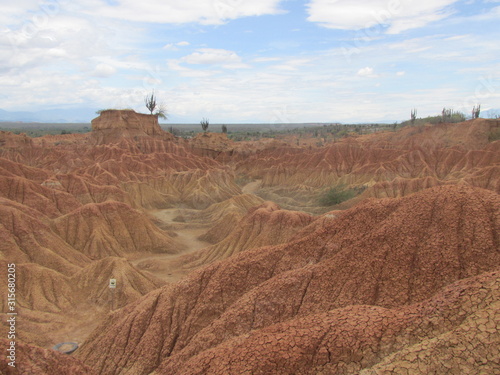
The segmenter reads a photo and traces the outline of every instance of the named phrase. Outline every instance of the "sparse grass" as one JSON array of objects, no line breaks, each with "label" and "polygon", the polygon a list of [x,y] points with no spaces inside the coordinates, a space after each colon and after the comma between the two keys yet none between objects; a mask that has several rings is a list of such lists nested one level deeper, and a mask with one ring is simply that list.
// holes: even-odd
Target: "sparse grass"
[{"label": "sparse grass", "polygon": [[107,108],[105,109],[100,109],[95,112],[98,116],[99,115],[103,112],[108,111],[114,111],[118,110],[125,111],[133,111],[135,110],[131,108],[117,109],[111,108]]},{"label": "sparse grass", "polygon": [[33,124],[29,123],[21,123],[17,124],[13,123],[0,123],[0,130],[11,132],[18,135],[23,133],[32,138],[40,137],[46,135],[55,135],[81,133],[85,133],[90,132],[90,124],[43,124],[37,123]]},{"label": "sparse grass", "polygon": [[236,185],[237,185],[241,187],[253,181],[253,179],[247,176],[243,175],[240,175],[236,176],[234,181]]},{"label": "sparse grass", "polygon": [[344,185],[340,185],[331,188],[327,191],[322,194],[319,199],[319,204],[322,206],[332,206],[354,198],[357,195],[361,193],[364,189],[347,189]]},{"label": "sparse grass", "polygon": [[495,127],[490,130],[490,135],[489,133],[488,140],[489,142],[493,142],[499,140],[500,140],[500,127]]}]

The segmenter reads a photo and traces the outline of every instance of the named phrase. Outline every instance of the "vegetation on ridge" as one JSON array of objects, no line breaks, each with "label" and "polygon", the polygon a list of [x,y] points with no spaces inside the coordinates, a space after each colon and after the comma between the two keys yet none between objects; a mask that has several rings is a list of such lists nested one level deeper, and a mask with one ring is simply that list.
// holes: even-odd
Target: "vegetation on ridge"
[{"label": "vegetation on ridge", "polygon": [[167,119],[166,109],[164,105],[163,104],[159,104],[157,103],[157,99],[155,95],[153,90],[151,94],[151,95],[146,96],[144,100],[146,107],[150,112],[151,115],[156,110],[154,114],[160,118],[165,119]]},{"label": "vegetation on ridge", "polygon": [[201,122],[200,120],[200,124],[201,126],[203,131],[206,132],[209,126],[209,120],[205,118],[203,118]]}]

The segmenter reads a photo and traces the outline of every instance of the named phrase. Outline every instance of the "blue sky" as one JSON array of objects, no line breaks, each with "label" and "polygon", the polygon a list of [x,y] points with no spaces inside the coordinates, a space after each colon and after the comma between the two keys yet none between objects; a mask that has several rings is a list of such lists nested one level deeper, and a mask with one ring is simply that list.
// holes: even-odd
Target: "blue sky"
[{"label": "blue sky", "polygon": [[198,122],[203,116],[213,123],[340,122],[401,121],[407,119],[412,108],[418,108],[418,116],[435,115],[445,106],[469,113],[474,105],[481,103],[483,111],[500,109],[500,0],[455,1],[451,0],[186,0],[182,2],[175,0],[19,0],[0,5],[0,108],[11,111],[59,108],[132,108],[145,113],[144,96],[154,89],[160,101],[166,105],[171,122]]}]

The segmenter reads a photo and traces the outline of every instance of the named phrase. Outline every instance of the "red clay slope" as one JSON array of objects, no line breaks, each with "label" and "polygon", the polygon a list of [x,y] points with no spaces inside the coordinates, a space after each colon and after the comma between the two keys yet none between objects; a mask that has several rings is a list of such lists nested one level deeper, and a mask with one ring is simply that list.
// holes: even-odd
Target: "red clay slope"
[{"label": "red clay slope", "polygon": [[23,205],[0,197],[0,258],[16,264],[29,263],[36,263],[41,266],[55,270],[65,275],[70,276],[80,268],[90,261],[86,256],[72,247],[55,233],[51,230],[49,220],[40,213]]},{"label": "red clay slope", "polygon": [[201,211],[189,211],[181,210],[179,216],[173,220],[186,221],[200,223],[210,223],[211,228],[206,233],[198,238],[213,244],[221,241],[229,235],[233,230],[237,228],[240,220],[247,214],[248,210],[263,203],[262,199],[252,194],[240,194],[221,202],[213,204]]},{"label": "red clay slope", "polygon": [[281,244],[289,241],[292,236],[308,225],[313,221],[313,217],[305,213],[292,211],[283,210],[276,204],[272,202],[265,202],[258,206],[251,208],[245,216],[240,220],[231,233],[221,241],[195,253],[184,256],[179,261],[183,263],[185,268],[195,268],[219,260],[224,259],[246,250],[258,247]]},{"label": "red clay slope", "polygon": [[[416,309],[417,317],[425,320],[427,315],[412,304],[421,303],[432,307],[432,302],[423,303],[449,285],[496,269],[500,266],[499,237],[500,215],[500,198],[495,192],[469,187],[446,186],[431,189],[401,199],[369,200],[343,213],[335,220],[326,222],[323,228],[304,238],[284,245],[249,250],[196,271],[183,281],[152,292],[108,319],[88,339],[77,356],[100,374],[148,374],[156,370],[160,373],[197,373],[196,367],[200,365],[210,373],[224,373],[227,369],[224,359],[218,359],[217,347],[229,348],[244,347],[248,353],[262,359],[249,365],[254,373],[266,373],[259,363],[266,363],[252,338],[259,334],[256,330],[270,329],[271,338],[266,338],[266,331],[258,342],[279,357],[282,352],[277,334],[271,326],[294,319],[296,328],[306,327],[304,335],[298,334],[289,338],[301,348],[309,345],[308,329],[320,320],[327,319],[315,337],[323,337],[308,357],[314,359],[321,356],[328,364],[345,363],[353,350],[332,350],[326,343],[335,342],[336,334],[353,325],[353,335],[358,331],[357,324],[337,322],[335,314],[351,315],[334,311],[351,306],[360,322],[375,322],[386,319],[399,321],[403,314],[397,309]],[[401,350],[401,345],[389,350],[378,338],[374,349],[379,359]],[[278,373],[309,373],[310,369],[298,359],[289,362],[296,368]],[[357,373],[361,364],[367,368],[377,362],[364,363],[355,352],[350,360],[355,366],[345,373]],[[430,319],[442,333],[450,327],[446,321]],[[398,332],[384,334],[398,342]],[[388,323],[379,323],[373,327],[375,333]],[[327,322],[338,324],[338,328],[331,330]],[[278,326],[277,330],[286,336],[286,329]],[[191,366],[197,355],[203,360]],[[250,337],[251,346],[243,344]],[[354,307],[368,304],[371,308]],[[286,353],[296,356],[292,349]],[[430,338],[427,332],[421,339]]]},{"label": "red clay slope", "polygon": [[387,309],[375,306],[351,306],[294,319],[257,330],[227,341],[220,345],[190,358],[187,362],[178,360],[159,367],[154,374],[215,374],[219,375],[232,374],[371,374],[494,374],[500,372],[500,334],[498,330],[500,323],[500,272],[493,272],[453,283],[428,300],[401,308]]},{"label": "red clay slope", "polygon": [[179,252],[182,248],[166,233],[160,230],[142,213],[122,203],[109,201],[104,203],[86,205],[64,216],[57,218],[54,222],[55,232],[69,244],[80,251],[91,259],[99,259],[109,256],[124,256],[131,253],[140,252],[173,253]]},{"label": "red clay slope", "polygon": [[16,344],[16,357],[15,368],[9,366],[5,354],[10,347],[10,341],[3,338],[0,341],[0,348],[3,357],[0,363],[0,373],[7,375],[20,375],[18,374],[28,375],[93,375],[92,370],[73,357],[65,354],[59,353],[53,350],[49,350],[18,342]]}]

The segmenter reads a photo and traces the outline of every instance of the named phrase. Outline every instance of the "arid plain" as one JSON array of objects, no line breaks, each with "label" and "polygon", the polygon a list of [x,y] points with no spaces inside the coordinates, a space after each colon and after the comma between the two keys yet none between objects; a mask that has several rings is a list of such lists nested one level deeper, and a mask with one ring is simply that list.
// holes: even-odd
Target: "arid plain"
[{"label": "arid plain", "polygon": [[[270,139],[235,142],[222,133],[200,133],[192,139],[179,138],[161,129],[156,116],[109,109],[92,121],[92,132],[35,138],[0,131],[0,264],[3,276],[8,264],[16,264],[16,370],[0,360],[0,372],[8,374],[404,374],[500,374],[500,142],[490,136],[499,132],[500,120],[477,119],[459,123],[404,127],[398,130],[345,137],[333,143],[303,146],[293,141]],[[351,199],[326,208],[317,201],[326,188],[341,186],[356,192]],[[51,349],[60,342],[77,342],[80,348],[70,356]],[[2,332],[0,346],[5,353],[10,342]],[[5,298],[0,299],[3,314],[9,310]],[[109,279],[116,279],[117,288],[109,288]],[[1,332],[9,329],[4,318]],[[2,296],[9,294],[2,283]]]}]

